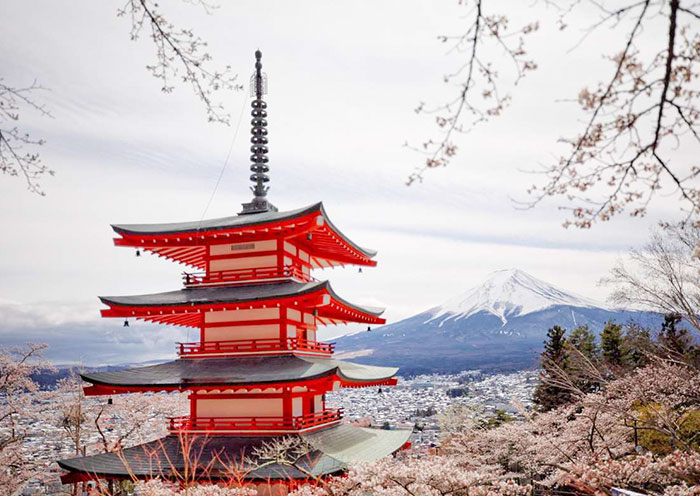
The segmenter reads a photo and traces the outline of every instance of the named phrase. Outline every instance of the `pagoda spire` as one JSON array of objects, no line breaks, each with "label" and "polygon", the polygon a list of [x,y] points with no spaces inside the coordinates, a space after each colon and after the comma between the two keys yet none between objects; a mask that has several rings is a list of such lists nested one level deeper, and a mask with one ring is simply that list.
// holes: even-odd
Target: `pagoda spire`
[{"label": "pagoda spire", "polygon": [[260,50],[256,50],[255,55],[256,59],[255,70],[250,80],[250,88],[252,100],[251,121],[251,164],[250,169],[252,173],[249,179],[255,184],[251,189],[255,196],[251,202],[243,204],[242,214],[260,213],[270,211],[277,211],[276,207],[267,201],[267,194],[269,187],[265,184],[269,182],[268,150],[267,125],[267,105],[262,96],[267,93],[267,76],[262,71],[262,54]]}]

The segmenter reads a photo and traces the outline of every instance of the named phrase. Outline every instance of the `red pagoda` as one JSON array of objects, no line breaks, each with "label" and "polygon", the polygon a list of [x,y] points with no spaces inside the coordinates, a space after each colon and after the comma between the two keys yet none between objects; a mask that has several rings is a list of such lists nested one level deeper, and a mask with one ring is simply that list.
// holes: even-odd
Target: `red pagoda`
[{"label": "red pagoda", "polygon": [[[231,476],[225,462],[244,466],[258,446],[284,436],[299,436],[311,447],[302,467],[279,464],[245,467],[245,479],[248,483],[284,485],[342,472],[350,461],[375,460],[393,453],[406,444],[411,431],[361,428],[343,422],[343,410],[327,408],[326,393],[344,387],[395,385],[397,369],[356,364],[333,358],[333,344],[317,341],[317,326],[348,323],[383,324],[382,310],[353,304],[338,296],[327,281],[317,281],[311,274],[312,270],[344,265],[375,266],[375,253],[352,242],[330,221],[321,203],[282,213],[267,200],[268,185],[267,106],[262,97],[266,90],[266,76],[262,73],[261,52],[256,52],[256,70],[251,79],[252,107],[251,165],[254,199],[236,216],[194,222],[111,226],[118,235],[114,245],[148,251],[199,270],[183,275],[184,289],[148,295],[101,297],[104,317],[128,318],[200,329],[198,342],[177,344],[178,359],[165,363],[113,372],[83,374],[86,395],[111,395],[136,392],[182,391],[189,395],[190,415],[169,420],[170,436],[114,453],[61,460],[65,483],[93,479],[147,478],[158,477],[178,479],[178,471],[187,467],[202,479],[216,481]],[[198,458],[192,461],[184,451],[183,436],[190,439]]]}]

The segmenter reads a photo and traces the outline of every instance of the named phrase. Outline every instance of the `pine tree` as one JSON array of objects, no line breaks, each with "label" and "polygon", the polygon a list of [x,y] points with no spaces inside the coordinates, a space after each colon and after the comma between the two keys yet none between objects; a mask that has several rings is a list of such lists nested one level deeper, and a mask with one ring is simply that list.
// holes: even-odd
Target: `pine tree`
[{"label": "pine tree", "polygon": [[601,334],[601,346],[603,358],[607,364],[615,366],[623,366],[623,360],[622,335],[621,326],[611,321],[608,321],[605,326]]},{"label": "pine tree", "polygon": [[658,339],[660,345],[664,353],[678,358],[686,356],[693,351],[694,347],[690,336],[687,329],[676,327],[682,322],[682,316],[677,313],[668,313],[664,318]]},{"label": "pine tree", "polygon": [[571,394],[569,390],[556,385],[562,373],[569,373],[568,347],[567,340],[565,336],[566,330],[557,325],[548,330],[547,338],[544,342],[544,350],[541,354],[541,361],[542,371],[540,375],[540,382],[534,393],[533,400],[540,410],[548,411],[571,401]]},{"label": "pine tree", "polygon": [[581,325],[574,329],[568,339],[568,346],[571,351],[568,359],[570,370],[569,375],[572,381],[580,391],[587,393],[595,391],[600,388],[599,376],[596,365],[598,363],[600,354],[596,340],[596,335],[590,331],[587,325]]},{"label": "pine tree", "polygon": [[653,349],[653,344],[651,338],[650,331],[634,323],[630,323],[626,327],[623,339],[623,360],[625,364],[633,369],[647,365],[649,362],[649,356]]},{"label": "pine tree", "polygon": [[571,347],[577,350],[589,360],[594,360],[598,358],[599,351],[597,346],[595,334],[590,331],[587,325],[581,325],[573,330],[568,340]]}]

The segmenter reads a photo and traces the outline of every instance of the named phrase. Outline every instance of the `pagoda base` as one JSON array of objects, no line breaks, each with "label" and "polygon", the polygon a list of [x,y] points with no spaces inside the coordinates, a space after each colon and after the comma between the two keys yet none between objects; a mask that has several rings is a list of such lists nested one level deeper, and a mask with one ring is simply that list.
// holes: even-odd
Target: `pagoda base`
[{"label": "pagoda base", "polygon": [[61,478],[65,483],[90,479],[146,479],[159,478],[182,481],[187,472],[190,481],[236,481],[246,483],[300,482],[326,476],[342,473],[350,462],[361,461],[374,461],[400,450],[408,441],[412,430],[388,430],[364,428],[344,424],[307,434],[295,435],[310,444],[311,451],[293,466],[276,463],[259,467],[249,461],[254,450],[281,437],[186,436],[170,435],[155,441],[125,449],[119,453],[107,453],[58,461],[59,466],[69,472]]},{"label": "pagoda base", "polygon": [[242,204],[243,210],[238,215],[254,214],[268,212],[278,212],[278,208],[269,202],[265,198],[255,197],[251,202]]}]

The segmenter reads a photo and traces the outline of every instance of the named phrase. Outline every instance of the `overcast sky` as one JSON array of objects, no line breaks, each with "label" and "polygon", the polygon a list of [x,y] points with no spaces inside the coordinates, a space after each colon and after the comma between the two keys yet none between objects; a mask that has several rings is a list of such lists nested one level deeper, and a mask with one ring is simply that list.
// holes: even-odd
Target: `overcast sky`
[{"label": "overcast sky", "polygon": [[[186,2],[162,2],[163,13],[207,39],[215,62],[231,66],[244,84],[252,73],[255,49],[261,48],[268,85],[271,181],[270,200],[283,211],[323,201],[333,222],[356,242],[379,250],[377,269],[330,269],[316,276],[330,279],[337,293],[354,302],[385,306],[389,322],[420,312],[474,286],[494,270],[516,267],[558,286],[601,301],[608,291],[596,285],[622,253],[646,240],[649,227],[669,214],[673,202],[657,200],[646,220],[620,219],[585,232],[561,228],[565,216],[552,201],[531,210],[517,210],[512,199],[526,199],[525,189],[537,178],[525,172],[555,159],[560,136],[575,134],[583,117],[570,101],[584,85],[594,85],[610,64],[601,57],[620,34],[604,29],[571,52],[587,19],[560,34],[551,11],[514,0],[496,3],[508,7],[514,23],[540,19],[544,28],[530,38],[530,51],[540,67],[512,90],[513,104],[502,116],[457,139],[461,151],[449,168],[429,172],[424,182],[407,188],[404,181],[422,159],[401,145],[420,142],[431,136],[432,121],[413,112],[420,101],[440,103],[452,95],[441,77],[459,64],[460,54],[449,54],[437,35],[459,33],[466,11],[454,0],[338,1],[229,1],[210,16]],[[0,8],[0,76],[9,85],[28,85],[36,78],[47,90],[35,96],[51,110],[52,120],[26,111],[19,124],[47,142],[41,150],[43,160],[57,175],[44,180],[45,198],[28,193],[22,180],[0,176],[1,235],[0,240],[0,338],[5,345],[30,341],[50,343],[49,357],[59,362],[118,363],[173,356],[173,342],[194,337],[193,332],[138,322],[124,329],[121,321],[100,319],[97,295],[135,294],[179,289],[181,266],[152,256],[134,257],[134,250],[114,248],[109,223],[194,221],[201,218],[231,146],[232,155],[206,217],[233,215],[251,195],[248,189],[249,110],[246,91],[221,94],[232,121],[231,127],[207,123],[203,107],[186,86],[165,96],[144,67],[154,60],[148,38],[130,42],[128,20],[115,16],[123,1],[55,0],[4,0]],[[321,337],[333,337],[338,330],[329,329]],[[243,110],[239,133],[234,131]]]}]

